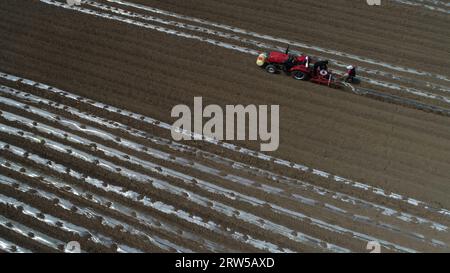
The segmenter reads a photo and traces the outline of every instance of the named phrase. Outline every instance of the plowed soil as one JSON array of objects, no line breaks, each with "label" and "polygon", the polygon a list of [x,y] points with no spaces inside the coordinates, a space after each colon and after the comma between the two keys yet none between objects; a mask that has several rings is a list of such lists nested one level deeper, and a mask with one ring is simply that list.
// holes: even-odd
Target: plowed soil
[{"label": "plowed soil", "polygon": [[[448,117],[306,82],[299,82],[283,75],[270,75],[255,66],[255,56],[225,48],[75,11],[49,5],[39,1],[19,0],[0,2],[0,71],[49,85],[77,95],[172,124],[171,111],[176,104],[193,105],[193,96],[202,96],[204,104],[280,105],[280,147],[268,155],[321,170],[397,194],[423,201],[428,207],[381,195],[306,171],[300,171],[201,141],[184,143],[197,152],[179,151],[151,140],[151,136],[170,139],[170,131],[96,107],[86,101],[78,101],[25,84],[0,79],[0,84],[129,126],[129,131],[103,126],[70,113],[54,105],[33,102],[2,92],[0,96],[36,107],[55,115],[103,130],[121,138],[218,170],[221,174],[214,174],[168,159],[155,158],[144,152],[122,146],[116,141],[103,139],[0,101],[0,113],[11,113],[115,149],[126,155],[144,160],[262,201],[261,205],[215,192],[173,177],[168,177],[123,158],[109,156],[91,149],[90,143],[75,143],[10,120],[5,116],[0,116],[0,124],[14,127],[69,146],[130,170],[159,179],[215,202],[234,208],[238,216],[224,216],[215,205],[195,203],[190,194],[178,195],[150,184],[144,185],[117,173],[101,169],[90,163],[11,133],[0,131],[0,140],[110,184],[136,192],[218,225],[217,230],[211,230],[188,221],[103,189],[84,184],[82,180],[63,174],[2,149],[0,159],[23,164],[25,169],[34,168],[69,185],[79,185],[83,191],[99,195],[137,211],[148,213],[165,225],[172,224],[180,232],[175,234],[160,227],[151,227],[133,217],[40,182],[8,168],[2,160],[1,174],[109,216],[149,235],[164,239],[194,251],[269,251],[250,244],[248,240],[229,240],[234,232],[276,245],[279,251],[330,251],[325,242],[353,251],[364,251],[368,240],[357,237],[356,233],[382,240],[383,251],[406,251],[398,246],[418,251],[449,251],[450,237],[448,230],[439,231],[416,219],[421,218],[450,226],[450,216],[437,211],[450,207],[450,121]],[[327,1],[276,1],[261,1],[135,0],[131,2],[274,36],[295,40],[400,66],[449,77],[450,53],[450,18],[447,14],[391,3],[376,8],[349,0]],[[43,212],[109,236],[117,244],[122,243],[145,252],[176,251],[140,241],[140,237],[59,208],[52,208],[52,203],[1,183],[0,193],[35,207]],[[10,213],[14,209],[0,203],[0,214],[67,242],[69,232],[50,228],[42,223],[35,223],[26,215]],[[448,81],[431,76],[421,76],[361,62],[353,62],[359,65],[450,88]],[[14,234],[1,226],[0,237],[32,251],[53,251],[48,247]],[[395,210],[396,214],[388,215],[364,203],[345,202],[331,196],[337,192]],[[262,223],[260,227],[245,217],[239,218],[239,209],[286,228],[278,233]],[[290,179],[273,179],[249,168],[239,169],[230,165],[225,159],[272,172]],[[95,1],[138,13],[183,22],[188,21],[104,1]],[[432,104],[432,100],[363,83],[362,86]],[[108,246],[76,237],[91,251],[116,251]],[[215,248],[184,236],[191,231],[222,247]],[[182,29],[180,31],[252,48],[244,43]],[[316,245],[294,240],[298,232],[324,241]],[[232,143],[254,150],[259,150],[259,142],[243,141]],[[233,175],[255,182],[253,186],[230,182]],[[150,134],[148,138],[130,134],[134,128]],[[400,220],[401,212],[414,215],[412,222]],[[282,193],[264,192],[264,186],[281,188]],[[280,213],[278,208],[300,213],[306,217]],[[318,202],[312,204],[302,203],[296,194]],[[313,190],[313,186],[325,188],[328,192],[322,196]],[[318,219],[334,227],[328,230],[313,219]],[[433,91],[424,84],[415,84],[427,92]],[[308,187],[299,186],[300,180],[309,183]],[[422,234],[425,239],[414,238],[414,233]],[[337,232],[335,226],[343,227],[347,231]],[[214,161],[209,153],[220,157]],[[98,10],[82,3],[82,7]],[[438,106],[449,107],[439,101]]]}]

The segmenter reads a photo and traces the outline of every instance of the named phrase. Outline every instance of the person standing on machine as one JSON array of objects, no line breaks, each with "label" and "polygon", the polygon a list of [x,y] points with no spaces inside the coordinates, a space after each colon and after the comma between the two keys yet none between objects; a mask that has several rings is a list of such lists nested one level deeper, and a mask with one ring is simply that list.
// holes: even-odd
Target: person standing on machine
[{"label": "person standing on machine", "polygon": [[328,60],[323,60],[325,61],[319,61],[315,63],[313,68],[314,76],[316,76],[323,70],[328,71]]}]

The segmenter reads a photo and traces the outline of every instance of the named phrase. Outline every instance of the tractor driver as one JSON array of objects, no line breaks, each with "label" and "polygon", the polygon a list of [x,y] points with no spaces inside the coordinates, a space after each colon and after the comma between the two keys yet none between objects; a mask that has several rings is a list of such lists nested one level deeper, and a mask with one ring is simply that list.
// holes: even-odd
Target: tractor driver
[{"label": "tractor driver", "polygon": [[284,64],[286,71],[289,71],[289,69],[296,65],[303,65],[307,67],[309,67],[310,59],[310,57],[306,55],[295,56],[293,55],[289,55],[289,57],[285,63]]},{"label": "tractor driver", "polygon": [[309,56],[305,55],[300,55],[302,56],[297,57],[297,59],[296,59],[298,64],[300,65],[304,65],[305,67],[309,67],[309,64],[311,60]]},{"label": "tractor driver", "polygon": [[283,64],[285,71],[289,71],[291,67],[292,68],[296,63],[296,57],[294,55],[290,54],[289,53],[288,58]]},{"label": "tractor driver", "polygon": [[315,63],[313,69],[315,77],[318,73],[319,72],[323,70],[328,71],[328,66],[327,68],[328,62],[328,60],[323,60],[325,61],[319,61]]}]

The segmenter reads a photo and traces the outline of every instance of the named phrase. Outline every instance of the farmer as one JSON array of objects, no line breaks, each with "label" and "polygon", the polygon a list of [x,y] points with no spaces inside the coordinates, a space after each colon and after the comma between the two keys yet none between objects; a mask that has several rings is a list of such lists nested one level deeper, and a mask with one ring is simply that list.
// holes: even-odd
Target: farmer
[{"label": "farmer", "polygon": [[302,56],[297,57],[296,61],[298,65],[305,65],[305,67],[309,67],[310,60],[311,60],[309,56],[305,55],[300,55]]},{"label": "farmer", "polygon": [[296,59],[294,55],[290,54],[289,53],[287,60],[283,63],[284,69],[285,71],[289,71],[289,69],[293,67],[295,64],[296,66]]},{"label": "farmer", "polygon": [[346,78],[344,78],[346,82],[353,83],[354,79],[356,75],[356,67],[352,65],[348,65],[350,66],[347,66],[347,71],[345,75],[343,76]]},{"label": "farmer", "polygon": [[290,55],[286,62],[284,62],[284,65],[285,71],[289,71],[293,66],[300,65],[304,65],[307,67],[309,67],[310,59],[310,57],[306,55],[302,55],[298,56]]},{"label": "farmer", "polygon": [[319,61],[315,63],[313,69],[315,77],[319,72],[323,70],[328,71],[328,66],[327,68],[328,62],[328,60],[323,60],[325,61]]}]

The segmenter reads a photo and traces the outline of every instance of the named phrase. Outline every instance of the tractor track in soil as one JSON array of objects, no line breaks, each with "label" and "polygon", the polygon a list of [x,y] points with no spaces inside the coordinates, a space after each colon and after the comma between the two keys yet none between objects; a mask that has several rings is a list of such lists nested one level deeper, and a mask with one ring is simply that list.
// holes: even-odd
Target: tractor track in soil
[{"label": "tractor track in soil", "polygon": [[[150,29],[186,38],[194,39],[213,44],[222,47],[252,54],[254,55],[256,51],[245,47],[234,46],[227,43],[223,44],[222,42],[205,38],[199,39],[199,36],[189,34],[175,30],[163,28],[160,26],[150,24],[141,21],[137,21],[110,13],[100,12],[91,9],[70,7],[59,2],[51,0],[44,2],[59,7],[67,8],[108,19],[123,22]],[[387,88],[393,91],[403,93],[415,95],[422,99],[424,98],[433,100],[440,104],[450,102],[450,98],[442,95],[416,89],[416,88],[407,87],[390,82],[385,82],[364,77],[360,78],[379,87]],[[404,100],[401,104],[416,108],[447,115],[449,109],[436,109],[423,104],[408,100]],[[370,96],[396,103],[402,102],[402,98],[383,93],[379,93],[378,91],[370,90]],[[113,9],[107,6],[99,4],[95,2],[87,1],[88,4],[96,6],[111,12],[129,16],[136,17],[135,15],[122,10]],[[428,75],[427,73],[394,66],[387,64],[383,65],[394,68],[397,70],[410,72],[414,74],[424,75]],[[238,36],[228,34],[221,36],[218,32],[210,30],[210,34],[218,35],[222,37],[227,37],[240,40]],[[250,33],[241,29],[237,31],[227,26],[222,28],[233,30],[239,33]],[[446,81],[446,77],[441,75],[429,75]],[[281,40],[271,37],[267,38],[258,34],[253,35],[276,41]],[[447,93],[448,89],[445,86],[437,87]],[[435,89],[435,85],[425,81],[427,87],[431,86]],[[386,74],[385,72],[371,71],[369,73],[382,74]],[[185,24],[176,24],[177,27],[186,28]],[[335,54],[340,55],[349,56],[346,54],[335,51]],[[329,50],[317,48],[321,51],[329,52]],[[345,64],[339,63],[339,67],[345,67]],[[367,94],[363,89],[359,94]],[[355,56],[351,58],[361,59],[359,56]],[[315,48],[317,47],[305,46],[308,48]],[[400,77],[394,75],[395,80]],[[297,44],[294,42],[290,42],[286,41],[286,43],[290,43]],[[370,63],[374,63],[374,60],[369,60]],[[362,70],[368,71],[366,68]],[[118,2],[123,3],[123,1]],[[210,23],[205,23],[209,25]]]},{"label": "tractor track in soil", "polygon": [[[448,118],[317,86],[266,76],[254,69],[249,74],[248,67],[254,67],[252,54],[262,48],[257,45],[283,46],[283,39],[292,27],[274,34],[266,23],[277,21],[276,27],[287,23],[275,16],[264,22],[258,22],[255,16],[270,13],[265,7],[241,21],[240,29],[210,22],[227,22],[231,5],[243,8],[237,16],[246,15],[250,8],[246,2],[230,1],[221,5],[214,1],[188,11],[183,4],[173,9],[173,1],[151,1],[153,5],[166,11],[152,10],[123,1],[89,1],[81,6],[111,15],[118,10],[125,19],[129,10],[134,26],[46,5],[61,2],[48,0],[35,2],[21,1],[2,5],[0,69],[0,83],[0,250],[8,252],[63,252],[65,241],[78,240],[86,252],[196,252],[263,251],[280,252],[363,251],[368,241],[379,241],[384,252],[449,251],[450,216],[448,209],[450,151]],[[192,104],[192,96],[203,95],[208,103],[231,104],[278,104],[282,105],[281,129],[283,136],[279,150],[271,157],[254,151],[259,147],[251,142],[222,143],[217,141],[177,143],[170,140],[170,108],[177,103]],[[446,38],[427,34],[428,24],[417,27],[417,35],[405,38],[409,43],[389,45],[385,42],[393,33],[378,31],[368,34],[355,56],[314,46],[302,48],[322,56],[334,56],[337,65],[356,59],[364,66],[363,73],[376,81],[404,85],[407,91],[421,90],[442,99],[448,91],[447,80],[440,69],[447,64],[435,57],[446,52]],[[380,86],[363,84],[359,89],[369,88],[375,97],[383,92],[386,100],[445,115],[445,103],[395,90],[394,85]],[[412,68],[371,61],[385,55],[364,52],[365,43],[373,42],[376,36],[382,37],[379,50],[394,48],[405,53],[392,61]],[[402,59],[418,56],[419,40],[425,37],[423,45],[433,49],[430,59],[435,64],[419,67],[416,62]],[[136,26],[147,21],[153,15],[157,32]],[[209,22],[197,19],[210,6]],[[404,33],[410,23],[406,21],[393,29]],[[275,36],[266,36],[242,29],[258,29]],[[324,7],[315,3],[312,8],[313,15]],[[436,26],[445,25],[446,18],[438,17]],[[335,21],[345,26],[344,17],[337,16]],[[170,28],[182,38],[165,34]],[[371,28],[367,25],[354,30],[362,32]],[[308,39],[307,43],[320,44],[317,40]],[[166,13],[168,7],[179,15]],[[344,36],[333,36],[338,43]],[[10,74],[16,74],[32,80],[18,78]],[[123,9],[104,10],[105,6]],[[203,29],[189,28],[189,23]],[[170,64],[176,64],[176,74]]]}]

